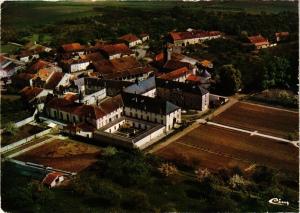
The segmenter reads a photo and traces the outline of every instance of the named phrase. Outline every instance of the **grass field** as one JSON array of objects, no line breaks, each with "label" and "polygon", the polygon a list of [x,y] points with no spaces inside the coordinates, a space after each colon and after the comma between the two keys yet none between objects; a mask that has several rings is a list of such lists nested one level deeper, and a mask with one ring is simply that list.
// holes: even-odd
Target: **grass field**
[{"label": "grass field", "polygon": [[298,171],[298,152],[297,148],[291,145],[256,136],[250,136],[249,134],[233,131],[218,127],[205,125],[204,124],[169,145],[157,151],[156,154],[169,160],[173,160],[186,163],[191,163],[201,167],[217,170],[223,168],[229,168],[237,166],[244,169],[254,164],[261,165],[265,165],[277,169],[287,170],[293,172]]},{"label": "grass field", "polygon": [[9,135],[5,133],[1,134],[1,146],[5,146],[9,144],[13,143],[36,134],[46,129],[37,126],[29,125],[31,124],[27,124],[23,126],[19,127],[16,134],[14,135]]},{"label": "grass field", "polygon": [[225,12],[240,12],[244,11],[255,14],[263,12],[268,13],[276,13],[286,11],[297,12],[297,3],[289,2],[253,2],[249,1],[235,2],[207,2],[189,3],[161,1],[159,2],[137,2],[139,1],[129,2],[112,1],[104,2],[28,2],[15,2],[8,4],[2,4],[2,24],[5,26],[21,28],[36,25],[37,23],[40,25],[67,19],[72,19],[80,17],[86,17],[90,16],[101,15],[101,12],[94,11],[94,7],[101,8],[110,7],[118,9],[121,8],[129,8],[143,10],[161,10],[170,9],[177,5],[183,9],[194,10],[227,11]]},{"label": "grass field", "polygon": [[100,153],[100,148],[90,145],[82,143],[77,142],[73,140],[68,140],[70,139],[64,140],[57,139],[52,142],[41,146],[37,148],[27,152],[15,158],[18,160],[25,161],[41,164],[68,171],[77,172],[81,171],[85,169],[97,160],[97,157]]},{"label": "grass field", "polygon": [[279,137],[285,138],[289,138],[289,135],[298,131],[299,127],[298,123],[299,119],[299,114],[296,112],[283,111],[283,110],[267,107],[260,105],[256,105],[243,102],[239,102],[234,105],[213,119],[214,122],[222,124],[247,130],[256,131],[260,133],[266,134]]}]

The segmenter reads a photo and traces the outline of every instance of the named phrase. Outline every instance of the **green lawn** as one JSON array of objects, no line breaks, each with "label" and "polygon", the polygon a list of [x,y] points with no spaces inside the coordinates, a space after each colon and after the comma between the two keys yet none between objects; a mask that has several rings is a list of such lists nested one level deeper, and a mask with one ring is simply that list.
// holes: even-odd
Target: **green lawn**
[{"label": "green lawn", "polygon": [[268,13],[276,13],[284,11],[298,12],[297,3],[289,2],[253,2],[249,1],[235,2],[200,2],[196,3],[168,2],[160,1],[162,2],[140,2],[136,1],[132,2],[120,2],[111,1],[107,2],[96,2],[92,3],[76,2],[15,2],[8,4],[2,4],[2,24],[6,26],[22,28],[38,24],[41,25],[53,22],[81,17],[86,17],[98,15],[102,14],[94,10],[94,7],[104,8],[104,7],[127,8],[133,8],[143,10],[157,10],[170,9],[177,5],[182,8],[196,10],[224,11],[235,12],[244,11],[255,14],[263,12]]}]

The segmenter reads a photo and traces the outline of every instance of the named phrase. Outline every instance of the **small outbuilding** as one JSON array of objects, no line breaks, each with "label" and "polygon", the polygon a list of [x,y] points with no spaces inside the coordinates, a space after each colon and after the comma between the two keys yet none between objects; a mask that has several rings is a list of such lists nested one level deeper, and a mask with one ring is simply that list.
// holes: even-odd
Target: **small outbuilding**
[{"label": "small outbuilding", "polygon": [[42,181],[43,184],[50,188],[52,188],[58,185],[62,182],[64,181],[64,177],[62,173],[56,172],[52,172],[48,173]]}]

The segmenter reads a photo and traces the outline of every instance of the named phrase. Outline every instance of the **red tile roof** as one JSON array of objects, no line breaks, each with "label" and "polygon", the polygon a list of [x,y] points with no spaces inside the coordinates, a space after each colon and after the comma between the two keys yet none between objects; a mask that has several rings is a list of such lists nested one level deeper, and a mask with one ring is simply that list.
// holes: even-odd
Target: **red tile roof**
[{"label": "red tile roof", "polygon": [[170,34],[171,38],[175,41],[176,40],[181,40],[197,38],[202,38],[206,37],[215,36],[221,35],[221,32],[217,31],[208,31],[192,30],[194,31],[178,32],[171,32]]},{"label": "red tile roof", "polygon": [[20,91],[20,93],[21,97],[27,101],[28,102],[30,101],[38,95],[43,91],[43,88],[33,87],[28,86],[24,88]]},{"label": "red tile roof", "polygon": [[112,44],[102,45],[98,48],[107,54],[110,55],[119,54],[117,53],[121,54],[124,54],[129,55],[133,53],[128,47],[128,46],[123,43],[119,43],[121,44]]},{"label": "red tile roof", "polygon": [[253,44],[257,46],[260,45],[262,45],[269,44],[268,40],[263,37],[264,36],[258,35],[256,36],[252,36],[248,37],[249,41]]},{"label": "red tile roof", "polygon": [[76,94],[70,93],[68,93],[64,95],[63,98],[68,101],[72,101],[72,102],[78,99],[78,95]]},{"label": "red tile roof", "polygon": [[43,180],[42,183],[49,186],[55,179],[61,176],[63,176],[63,174],[58,172],[51,172],[50,174],[49,172]]},{"label": "red tile roof", "polygon": [[77,51],[82,50],[85,48],[79,43],[69,43],[71,44],[66,44],[62,45],[63,50],[66,52]]},{"label": "red tile roof", "polygon": [[37,71],[44,68],[48,67],[52,64],[51,63],[40,59],[41,60],[39,60],[30,67],[29,69],[33,71]]},{"label": "red tile roof", "polygon": [[124,35],[118,38],[121,40],[124,40],[128,42],[133,42],[141,39],[138,38],[138,37],[132,34],[128,34]]},{"label": "red tile roof", "polygon": [[169,70],[174,70],[184,67],[188,67],[188,69],[191,65],[189,63],[185,62],[178,61],[174,60],[170,59],[172,60],[167,61],[167,63],[162,67]]},{"label": "red tile roof", "polygon": [[115,58],[117,59],[107,60],[98,61],[97,63],[93,63],[97,72],[103,75],[108,75],[112,77],[117,76],[119,75],[117,74],[126,73],[124,72],[134,73],[136,69],[142,68],[142,65],[138,62],[136,58],[132,56],[127,56],[129,57]]},{"label": "red tile roof", "polygon": [[187,67],[183,67],[178,69],[177,69],[168,73],[164,74],[160,76],[158,77],[165,80],[172,80],[188,74],[189,72],[188,68]]},{"label": "red tile roof", "polygon": [[80,103],[76,103],[70,100],[69,100],[62,98],[54,98],[47,103],[46,106],[48,108],[52,108],[56,109],[73,114],[77,115],[80,117],[89,117],[96,120],[103,117],[108,114],[123,106],[123,102],[121,97],[120,95],[109,99],[103,102],[98,106],[90,105],[85,105]]}]

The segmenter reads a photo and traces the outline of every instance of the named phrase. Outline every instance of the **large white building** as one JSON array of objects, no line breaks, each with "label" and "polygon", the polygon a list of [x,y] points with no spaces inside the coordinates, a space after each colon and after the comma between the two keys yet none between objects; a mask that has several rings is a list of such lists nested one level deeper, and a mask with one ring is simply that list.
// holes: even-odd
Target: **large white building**
[{"label": "large white building", "polygon": [[86,105],[81,103],[77,103],[72,101],[61,98],[54,98],[47,103],[45,107],[45,112],[47,116],[56,120],[64,121],[65,123],[69,123],[73,124],[82,123],[82,122],[87,123],[98,129],[106,125],[121,116],[123,109],[123,103],[120,95],[109,99],[99,104],[98,106],[94,105]]},{"label": "large white building", "polygon": [[165,126],[164,133],[169,131],[176,126],[177,123],[181,123],[181,108],[168,101],[163,100],[158,98],[153,98],[141,95],[132,94],[128,93],[124,93],[122,94],[124,106],[124,110],[123,114],[128,117],[134,118],[140,120],[161,124]]}]

